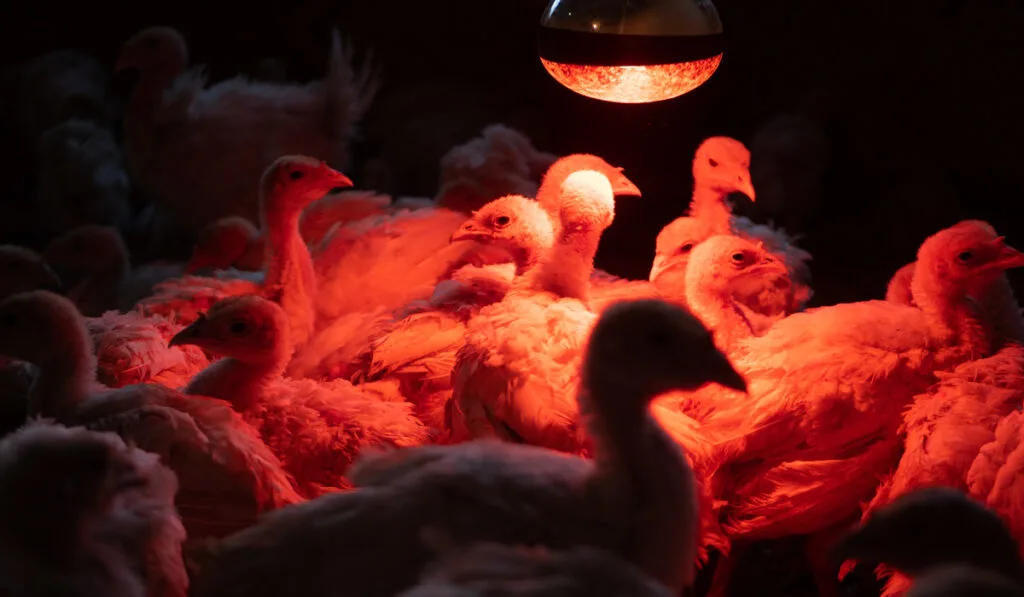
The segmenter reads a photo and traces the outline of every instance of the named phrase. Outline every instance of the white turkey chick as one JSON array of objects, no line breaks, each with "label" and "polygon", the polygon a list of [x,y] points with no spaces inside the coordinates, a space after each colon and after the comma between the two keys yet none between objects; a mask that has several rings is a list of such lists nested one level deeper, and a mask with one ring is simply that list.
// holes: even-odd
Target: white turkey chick
[{"label": "white turkey chick", "polygon": [[67,597],[186,597],[188,581],[180,550],[186,534],[173,503],[178,486],[175,474],[161,464],[158,456],[125,444],[117,435],[61,426],[35,421],[0,442],[0,509],[7,514],[0,519],[0,592],[9,597],[56,595]]},{"label": "white turkey chick", "polygon": [[292,354],[288,317],[276,303],[257,296],[227,298],[215,304],[208,313],[175,336],[170,345],[194,344],[224,357],[194,377],[184,391],[226,400],[254,427],[296,480],[299,490],[308,497],[315,497],[327,491],[350,487],[344,475],[353,461],[363,449],[419,446],[428,442],[431,434],[413,414],[411,405],[400,401],[385,401],[367,384],[357,387],[344,380],[321,382],[309,379],[288,379],[281,376]]},{"label": "white turkey chick", "polygon": [[42,254],[46,262],[61,278],[65,296],[74,302],[82,314],[88,317],[96,317],[110,310],[125,310],[132,305],[121,306],[121,288],[130,271],[130,258],[122,237],[113,226],[85,225],[71,230],[57,237],[49,243]]},{"label": "white turkey chick", "polygon": [[142,449],[159,455],[164,464],[176,473],[180,487],[174,501],[191,540],[229,534],[254,523],[264,511],[301,501],[279,461],[248,425],[224,401],[201,396],[187,395],[155,384],[141,384],[115,389],[102,386],[96,379],[96,359],[83,318],[70,301],[45,290],[14,295],[0,302],[0,353],[33,364],[38,372],[26,398],[29,416],[51,418],[63,424],[113,432]]},{"label": "white turkey chick", "polygon": [[131,223],[130,185],[120,150],[111,131],[87,120],[75,119],[60,123],[42,134],[37,147],[37,176],[36,207],[49,235],[57,235],[80,225],[93,224],[116,226],[124,231]]},{"label": "white turkey chick", "polygon": [[457,544],[481,541],[566,548],[588,546],[606,549],[630,562],[675,593],[693,585],[698,529],[695,479],[682,451],[650,413],[650,401],[666,391],[692,389],[714,381],[740,389],[744,382],[714,345],[707,330],[685,310],[660,301],[647,300],[616,304],[605,311],[592,331],[582,369],[579,400],[598,449],[593,462],[533,446],[484,440],[451,446],[428,446],[373,456],[364,455],[349,474],[357,490],[331,495],[266,516],[258,525],[226,539],[217,547],[206,573],[197,579],[193,597],[222,597],[294,594],[309,597],[348,595],[364,597],[389,596],[413,586],[433,556],[420,539],[423,529],[434,529]]},{"label": "white turkey chick", "polygon": [[47,262],[60,275],[66,295],[74,301],[84,315],[92,317],[100,315],[110,310],[129,311],[141,300],[151,295],[158,284],[183,275],[184,265],[174,262],[153,262],[131,267],[129,253],[122,236],[114,226],[84,225],[72,229],[50,242],[43,254]]},{"label": "white turkey chick", "polygon": [[[216,220],[201,230],[192,251],[192,255],[186,267],[186,273],[191,274],[203,269],[210,268],[214,270],[232,268],[244,271],[258,271],[262,269],[265,252],[265,241],[259,227],[241,216],[231,216]],[[308,205],[302,212],[299,222],[300,235],[308,246],[315,247],[337,226],[357,221],[389,211],[392,201],[389,195],[363,190],[347,190],[338,192],[332,192]]]},{"label": "white turkey chick", "polygon": [[441,158],[440,188],[435,198],[435,204],[455,210],[470,213],[492,200],[505,195],[535,196],[541,177],[559,156],[537,150],[523,133],[501,124],[491,124],[484,128],[479,136],[451,149]]},{"label": "white turkey chick", "polygon": [[240,216],[229,216],[215,221],[204,227],[199,233],[192,249],[192,253],[185,268],[185,273],[190,275],[206,269],[219,270],[233,268],[244,271],[262,271],[265,254],[265,242],[258,227],[252,221]]},{"label": "white turkey chick", "polygon": [[[17,293],[40,289],[60,291],[60,281],[38,253],[26,248],[12,245],[0,245],[0,300]],[[34,378],[34,371],[32,366],[24,362],[0,356],[0,437],[12,431],[21,425],[26,417],[26,408],[24,398]]]},{"label": "white turkey chick", "polygon": [[206,87],[206,78],[201,68],[188,69],[188,48],[182,35],[171,27],[152,27],[133,36],[122,48],[116,70],[138,69],[142,74],[130,97],[124,124],[126,160],[133,179],[169,216],[195,232],[219,218],[238,214],[256,222],[259,214],[256,182],[273,161],[283,155],[300,154],[315,156],[343,169],[349,162],[348,143],[355,125],[375,95],[379,83],[368,64],[356,73],[342,49],[340,34],[333,32],[325,79],[301,85],[252,82],[240,76]]},{"label": "white turkey chick", "polygon": [[584,547],[561,550],[550,550],[543,547],[531,547],[485,543],[455,548],[445,547],[440,559],[433,564],[418,586],[403,593],[402,597],[549,597],[590,597],[596,595],[608,597],[669,597],[673,594],[665,587],[647,577],[634,566],[602,550]]},{"label": "white turkey chick", "polygon": [[353,186],[350,179],[324,162],[307,156],[280,156],[261,175],[258,187],[260,206],[260,225],[265,235],[264,271],[256,273],[219,271],[208,277],[186,276],[160,283],[155,294],[138,303],[136,311],[146,314],[160,314],[178,323],[189,324],[219,300],[231,296],[257,294],[278,302],[287,313],[292,326],[290,338],[295,346],[303,346],[313,333],[316,316],[316,305],[321,283],[317,276],[309,249],[301,237],[299,226],[302,210],[334,188]]},{"label": "white turkey chick", "polygon": [[[863,563],[884,565],[907,575],[913,580],[930,572],[958,565],[964,565],[1003,576],[1018,583],[1024,581],[1024,568],[1018,542],[997,514],[956,489],[935,487],[904,494],[874,513],[844,537],[834,549],[834,556],[839,560],[853,559]],[[889,586],[886,594],[899,594]]]},{"label": "white turkey chick", "polygon": [[17,293],[40,289],[59,291],[62,285],[60,280],[41,255],[30,249],[14,245],[0,245],[0,300]]}]

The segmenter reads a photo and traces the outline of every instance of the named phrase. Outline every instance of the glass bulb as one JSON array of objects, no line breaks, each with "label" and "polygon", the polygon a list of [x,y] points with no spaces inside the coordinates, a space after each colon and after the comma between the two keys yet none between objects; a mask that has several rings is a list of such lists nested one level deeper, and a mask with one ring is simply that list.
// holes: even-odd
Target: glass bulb
[{"label": "glass bulb", "polygon": [[710,78],[721,62],[723,45],[721,21],[711,0],[550,0],[542,18],[538,38],[541,63],[552,77],[566,87],[584,96],[616,103],[645,103],[665,100],[680,96],[700,86]]}]

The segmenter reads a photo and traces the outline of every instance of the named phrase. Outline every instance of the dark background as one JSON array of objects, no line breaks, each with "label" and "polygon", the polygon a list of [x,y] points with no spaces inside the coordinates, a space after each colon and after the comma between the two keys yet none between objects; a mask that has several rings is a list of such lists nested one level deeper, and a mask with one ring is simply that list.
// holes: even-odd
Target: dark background
[{"label": "dark background", "polygon": [[142,3],[122,1],[68,3],[43,0],[18,6],[27,16],[6,21],[1,39],[4,62],[15,63],[52,49],[81,47],[112,65],[122,42],[144,26],[163,24],[178,27],[190,42],[193,62],[208,64],[213,80],[233,75],[269,55],[285,61],[290,79],[305,80],[322,75],[330,27],[335,23],[363,51],[371,46],[383,68],[387,83],[357,145],[357,158],[383,157],[396,162],[396,173],[380,191],[432,196],[438,156],[448,147],[471,138],[488,122],[504,122],[525,131],[539,148],[556,153],[594,152],[623,167],[645,192],[644,199],[620,202],[617,220],[603,242],[599,263],[614,273],[646,278],[658,229],[684,210],[690,194],[690,161],[697,144],[706,136],[723,133],[749,142],[758,126],[779,113],[807,110],[826,133],[828,164],[825,186],[816,208],[795,214],[774,208],[771,215],[805,237],[802,244],[814,254],[816,304],[880,296],[892,271],[910,260],[923,237],[962,218],[987,218],[1013,244],[1024,245],[1024,229],[1016,216],[1020,193],[1022,74],[1024,70],[1024,2],[1005,0],[857,0],[716,0],[729,43],[721,68],[706,85],[683,98],[647,106],[613,105],[575,95],[546,76],[535,54],[535,29],[546,0],[345,1],[293,0],[265,4],[187,1]]}]

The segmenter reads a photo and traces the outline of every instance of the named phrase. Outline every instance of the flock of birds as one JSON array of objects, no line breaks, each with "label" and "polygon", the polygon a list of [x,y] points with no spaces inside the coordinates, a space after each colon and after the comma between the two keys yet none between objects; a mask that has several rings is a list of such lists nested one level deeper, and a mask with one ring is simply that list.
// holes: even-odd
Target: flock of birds
[{"label": "flock of birds", "polygon": [[[555,156],[536,150],[521,133],[497,124],[445,155],[436,198],[395,198],[357,189],[343,172],[351,133],[377,88],[373,68],[353,69],[335,34],[326,79],[301,86],[236,78],[207,87],[178,32],[162,27],[144,30],[125,44],[118,66],[142,71],[123,116],[124,142],[76,107],[99,105],[79,64],[65,56],[49,66],[45,97],[61,97],[58,122],[43,133],[42,171],[51,175],[34,209],[52,214],[53,239],[41,253],[17,245],[0,246],[0,594],[100,597],[359,596],[668,596],[693,591],[696,572],[718,553],[711,594],[726,595],[740,550],[759,540],[809,534],[808,553],[822,595],[836,594],[838,577],[859,564],[878,565],[888,595],[1024,595],[1020,541],[1024,536],[1024,321],[1005,274],[1024,260],[987,222],[963,221],[923,241],[915,261],[894,275],[886,299],[811,308],[810,256],[782,231],[732,214],[729,195],[755,196],[748,149],[728,136],[704,140],[692,161],[694,187],[689,210],[661,231],[648,280],[625,280],[594,268],[594,255],[619,201],[640,201],[641,191],[619,168],[594,155]],[[143,220],[154,241],[181,233],[195,241],[189,262],[133,263],[124,238]],[[83,174],[72,183],[49,159],[58,154]],[[133,216],[127,181],[152,200]]]}]

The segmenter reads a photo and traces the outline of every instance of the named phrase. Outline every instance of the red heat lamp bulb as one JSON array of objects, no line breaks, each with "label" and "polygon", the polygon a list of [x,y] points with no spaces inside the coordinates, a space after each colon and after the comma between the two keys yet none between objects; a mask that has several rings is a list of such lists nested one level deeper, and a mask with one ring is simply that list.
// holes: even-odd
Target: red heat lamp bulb
[{"label": "red heat lamp bulb", "polygon": [[551,0],[543,16],[538,36],[538,50],[541,61],[547,71],[555,80],[576,93],[599,100],[620,103],[650,103],[678,97],[695,89],[707,81],[720,65],[723,51],[722,27],[717,11],[710,0]]}]

